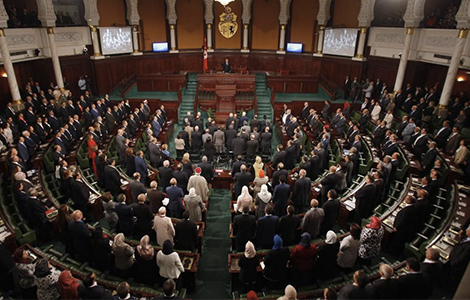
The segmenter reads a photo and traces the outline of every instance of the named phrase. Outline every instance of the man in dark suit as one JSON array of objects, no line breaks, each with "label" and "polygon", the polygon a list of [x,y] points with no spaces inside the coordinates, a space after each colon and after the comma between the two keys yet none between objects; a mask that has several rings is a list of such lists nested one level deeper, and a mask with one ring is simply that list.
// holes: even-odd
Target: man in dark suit
[{"label": "man in dark suit", "polygon": [[161,163],[162,155],[157,145],[157,139],[152,136],[151,138],[150,136],[150,141],[148,145],[148,150],[149,154],[150,162],[153,167],[159,167]]},{"label": "man in dark suit", "polygon": [[211,163],[209,163],[207,157],[205,156],[204,155],[201,159],[201,163],[197,166],[201,168],[201,176],[203,176],[206,180],[207,183],[210,183],[214,175],[213,167]]},{"label": "man in dark suit", "polygon": [[118,223],[119,232],[122,232],[126,236],[132,236],[134,232],[134,226],[135,226],[133,217],[134,215],[132,207],[126,204],[126,196],[123,194],[119,194],[116,201],[115,210],[119,218]]},{"label": "man in dark suit", "polygon": [[166,192],[168,196],[169,200],[169,204],[167,206],[169,214],[167,215],[170,217],[177,218],[181,218],[183,209],[182,198],[184,195],[183,190],[177,186],[177,181],[174,177],[170,181],[170,186],[166,188]]},{"label": "man in dark suit", "polygon": [[243,155],[246,149],[246,143],[244,139],[242,138],[240,133],[238,133],[236,138],[233,139],[231,145],[231,149],[233,152],[233,154],[234,156]]},{"label": "man in dark suit", "polygon": [[[297,242],[299,234],[298,230],[301,224],[301,221],[299,217],[295,215],[295,208],[291,205],[289,205],[286,210],[283,214],[284,216],[280,218],[279,227],[279,235],[283,240],[285,246],[292,246]],[[287,216],[286,214],[287,211]]]},{"label": "man in dark suit", "polygon": [[356,201],[355,205],[354,222],[361,225],[363,218],[367,218],[370,214],[370,207],[375,195],[375,189],[374,183],[373,185],[374,180],[371,175],[366,175],[365,178],[366,184],[358,190],[355,194]]},{"label": "man in dark suit", "polygon": [[163,163],[163,166],[158,169],[160,178],[160,187],[165,191],[168,186],[170,185],[170,181],[173,177],[173,170],[170,166],[170,162],[167,160],[166,159]]},{"label": "man in dark suit", "polygon": [[433,286],[444,287],[446,282],[444,266],[440,260],[440,254],[438,250],[434,248],[427,248],[426,253],[425,260],[420,264],[420,268],[423,275],[427,276],[430,280]]},{"label": "man in dark suit", "polygon": [[138,220],[135,221],[134,232],[134,236],[139,240],[145,235],[150,235],[151,230],[153,222],[153,215],[151,211],[150,206],[145,203],[148,197],[144,194],[145,190],[144,188],[144,192],[138,195],[137,200],[133,203],[131,207],[133,212],[133,216]]},{"label": "man in dark suit", "polygon": [[229,62],[229,60],[230,59],[226,58],[224,63],[222,65],[223,73],[231,73],[231,66]]},{"label": "man in dark suit", "polygon": [[28,148],[26,144],[23,136],[20,136],[18,142],[17,146],[18,156],[25,162],[29,162],[30,156]]},{"label": "man in dark suit", "polygon": [[402,256],[404,248],[406,242],[410,242],[414,237],[417,230],[417,215],[416,210],[414,204],[417,202],[413,196],[408,195],[405,199],[406,206],[398,213],[394,221],[394,230],[395,234],[392,241],[392,245],[393,251],[397,256]]},{"label": "man in dark suit", "polygon": [[79,210],[75,210],[72,214],[72,221],[69,222],[68,227],[69,232],[73,241],[74,246],[83,261],[88,261],[91,254],[91,231],[83,221],[83,213]]},{"label": "man in dark suit", "polygon": [[272,133],[269,132],[270,128],[268,127],[266,127],[264,131],[260,135],[261,149],[261,151],[263,154],[267,154],[271,153],[271,149]]},{"label": "man in dark suit", "polygon": [[436,143],[437,142],[430,142],[429,144],[429,148],[425,153],[421,163],[423,170],[423,175],[428,175],[433,167],[437,156]]},{"label": "man in dark suit", "polygon": [[163,192],[158,189],[158,184],[155,180],[150,183],[150,189],[147,189],[147,196],[150,204],[151,212],[154,214],[158,213],[159,208],[163,206],[163,200],[165,197],[163,193]]},{"label": "man in dark suit", "polygon": [[247,172],[246,169],[247,169],[245,165],[240,166],[240,172],[236,174],[233,178],[235,182],[234,186],[235,198],[236,200],[241,193],[242,187],[245,186],[249,186],[249,183],[253,180],[252,175],[252,174]]},{"label": "man in dark suit", "polygon": [[427,132],[426,128],[422,128],[421,131],[420,135],[415,139],[412,145],[414,155],[418,158],[417,159],[421,160],[422,154],[426,152],[427,151],[427,147],[428,141]]},{"label": "man in dark suit", "polygon": [[359,270],[354,273],[353,277],[354,283],[346,285],[339,291],[338,295],[338,299],[371,299],[366,287],[369,281],[369,277],[365,274],[363,270]]},{"label": "man in dark suit", "polygon": [[427,276],[420,272],[420,264],[415,258],[411,257],[406,260],[406,266],[407,274],[400,276],[398,280],[401,299],[428,299],[432,292],[433,286],[432,288],[431,282]]},{"label": "man in dark suit", "polygon": [[394,153],[398,151],[398,146],[397,142],[398,138],[395,134],[392,134],[389,139],[389,142],[385,144],[384,145],[382,148],[383,156],[390,156]]},{"label": "man in dark suit", "polygon": [[27,208],[29,212],[29,219],[27,219],[30,223],[33,228],[37,228],[39,234],[38,239],[43,242],[48,241],[50,237],[50,233],[49,233],[52,229],[51,223],[49,223],[46,216],[46,212],[48,208],[44,205],[41,202],[38,198],[38,192],[35,188],[30,188],[27,192],[28,198],[26,202]]},{"label": "man in dark suit", "polygon": [[109,162],[110,164],[106,166],[105,165],[104,172],[106,178],[105,185],[105,190],[110,191],[114,198],[115,200],[121,192],[121,185],[119,172],[116,168],[115,165],[116,163],[114,159],[113,159]]},{"label": "man in dark suit", "polygon": [[254,135],[252,134],[250,135],[250,139],[246,144],[246,150],[247,158],[249,158],[253,159],[258,151],[258,147],[259,145],[258,140],[256,140]]},{"label": "man in dark suit", "polygon": [[174,177],[177,181],[177,186],[183,190],[183,193],[187,194],[187,187],[189,178],[188,177],[188,173],[184,171],[183,170],[183,166],[182,164],[178,164],[177,166],[177,170],[173,172],[173,179]]},{"label": "man in dark suit", "polygon": [[349,99],[349,95],[351,90],[351,85],[352,83],[348,76],[346,76],[346,80],[345,78],[343,93],[344,91],[343,98],[344,100],[348,100]]},{"label": "man in dark suit", "polygon": [[274,188],[273,199],[274,209],[274,213],[279,217],[283,217],[286,213],[286,209],[288,200],[290,193],[290,187],[286,182],[286,176],[284,175],[280,175],[279,178],[279,184]]},{"label": "man in dark suit", "polygon": [[145,194],[146,193],[146,189],[144,184],[140,181],[140,175],[137,171],[133,174],[133,178],[135,179],[129,181],[129,185],[131,190],[131,194],[133,199],[133,202],[136,203],[137,201],[138,196],[143,193]]},{"label": "man in dark suit", "polygon": [[328,190],[327,196],[328,194],[328,200],[320,207],[322,208],[324,212],[324,216],[323,221],[321,227],[321,233],[326,235],[327,232],[333,228],[333,227],[336,223],[338,216],[340,207],[340,203],[338,199],[336,199],[337,195],[336,191],[333,189],[329,191]]},{"label": "man in dark suit", "polygon": [[370,118],[368,109],[364,109],[363,112],[363,113],[358,122],[359,124],[359,129],[361,133],[365,133],[366,131],[368,122]]},{"label": "man in dark suit", "polygon": [[272,161],[272,167],[276,170],[278,165],[281,161],[284,165],[285,163],[286,152],[284,150],[284,146],[281,144],[280,143],[277,147],[277,152]]},{"label": "man in dark suit", "polygon": [[449,136],[446,142],[445,149],[446,154],[450,155],[454,155],[456,153],[455,152],[459,146],[461,138],[458,127],[454,126],[452,129],[452,133]]},{"label": "man in dark suit", "polygon": [[379,147],[385,137],[386,130],[386,121],[381,121],[377,127],[374,130],[372,134],[372,139],[373,145],[377,148]]},{"label": "man in dark suit", "polygon": [[366,289],[371,297],[370,299],[399,299],[399,285],[398,280],[394,279],[393,276],[394,271],[392,267],[386,264],[381,264],[379,268],[379,272],[381,276],[381,279],[376,280],[366,287]]},{"label": "man in dark suit", "polygon": [[265,216],[258,219],[257,235],[258,245],[261,249],[271,249],[273,246],[273,240],[274,236],[278,233],[279,229],[279,216],[273,216],[274,208],[270,205],[265,206]]},{"label": "man in dark suit", "polygon": [[86,215],[87,210],[87,206],[90,195],[90,191],[88,186],[83,182],[80,172],[76,172],[74,176],[75,181],[72,181],[72,197],[74,204],[75,208],[80,210]]},{"label": "man in dark suit", "polygon": [[304,120],[306,120],[309,114],[310,109],[309,106],[308,102],[304,102],[304,105],[301,112],[301,118]]},{"label": "man in dark suit", "polygon": [[233,235],[235,238],[236,244],[236,248],[237,252],[242,252],[245,250],[245,246],[248,241],[253,241],[256,230],[256,219],[254,215],[249,214],[250,209],[248,205],[244,205],[242,209],[242,214],[234,217],[233,224]]},{"label": "man in dark suit", "polygon": [[284,165],[281,161],[278,165],[277,170],[274,171],[272,177],[272,188],[275,189],[275,188],[279,183],[279,177],[283,175],[286,179],[288,175],[288,174],[287,170],[284,169]]},{"label": "man in dark suit", "polygon": [[234,126],[235,125],[230,124],[224,131],[225,133],[225,140],[227,148],[228,151],[233,150],[232,148],[232,144],[233,140],[237,137],[237,131]]},{"label": "man in dark suit", "polygon": [[95,273],[91,272],[84,277],[82,282],[83,282],[78,288],[78,294],[81,299],[110,299],[111,297],[111,293],[102,286],[97,284],[95,278],[96,280],[96,276]]},{"label": "man in dark suit", "polygon": [[449,262],[451,270],[451,276],[452,282],[458,283],[462,278],[465,272],[470,261],[470,228],[468,228],[462,238],[462,239],[452,250],[449,257]]},{"label": "man in dark suit", "polygon": [[195,126],[194,129],[194,130],[191,134],[191,142],[192,150],[196,151],[200,151],[202,147],[203,143],[202,138],[202,133],[199,126]]},{"label": "man in dark suit", "polygon": [[306,177],[307,173],[303,168],[299,172],[299,178],[294,184],[292,196],[292,200],[296,209],[298,213],[304,212],[308,209],[310,189],[311,189],[311,182],[310,178]]},{"label": "man in dark suit", "polygon": [[447,120],[446,119],[443,123],[443,127],[437,131],[436,136],[435,134],[434,139],[437,143],[437,146],[440,148],[444,148],[447,142],[448,137],[449,137],[452,132],[452,130],[450,127],[450,122]]},{"label": "man in dark suit", "polygon": [[320,194],[321,194],[320,202],[320,206],[322,206],[324,202],[325,203],[328,198],[328,192],[334,188],[339,180],[338,176],[336,173],[336,167],[332,165],[329,169],[329,173],[320,181],[321,186],[321,190]]},{"label": "man in dark suit", "polygon": [[187,209],[183,214],[183,220],[176,223],[175,228],[175,236],[174,240],[176,249],[180,250],[195,251],[198,243],[198,234],[197,227],[195,223],[189,220],[190,213]]}]

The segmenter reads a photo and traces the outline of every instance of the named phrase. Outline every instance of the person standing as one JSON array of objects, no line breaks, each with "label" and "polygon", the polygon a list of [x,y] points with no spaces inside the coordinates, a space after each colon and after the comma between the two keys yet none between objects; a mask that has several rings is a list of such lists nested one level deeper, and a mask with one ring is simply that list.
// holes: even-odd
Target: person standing
[{"label": "person standing", "polygon": [[175,235],[175,232],[174,227],[170,218],[166,216],[166,207],[162,207],[158,210],[158,214],[155,215],[153,225],[153,229],[155,230],[157,238],[157,244],[161,246],[163,245],[163,244],[166,240],[170,240],[172,242]]}]

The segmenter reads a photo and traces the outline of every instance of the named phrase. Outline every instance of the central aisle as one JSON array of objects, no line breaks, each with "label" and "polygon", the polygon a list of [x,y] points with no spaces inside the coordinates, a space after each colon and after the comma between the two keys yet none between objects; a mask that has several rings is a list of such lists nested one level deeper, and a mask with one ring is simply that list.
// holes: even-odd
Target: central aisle
[{"label": "central aisle", "polygon": [[198,285],[195,293],[190,295],[192,299],[231,299],[230,286],[230,275],[228,271],[228,255],[230,252],[230,246],[229,225],[231,217],[230,212],[230,194],[228,190],[214,189],[209,202],[209,208],[207,214],[206,228],[203,239],[204,251],[200,261],[198,275]]}]

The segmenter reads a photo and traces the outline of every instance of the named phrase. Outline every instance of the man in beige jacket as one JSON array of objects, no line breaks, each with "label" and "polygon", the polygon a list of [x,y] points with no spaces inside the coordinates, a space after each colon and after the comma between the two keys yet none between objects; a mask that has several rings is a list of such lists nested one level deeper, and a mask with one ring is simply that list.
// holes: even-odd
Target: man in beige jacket
[{"label": "man in beige jacket", "polygon": [[166,216],[166,209],[165,207],[161,207],[158,211],[154,218],[153,227],[156,233],[157,240],[157,244],[161,246],[163,245],[164,241],[168,239],[169,240],[173,243],[173,239],[175,235],[175,232],[174,227],[170,218]]}]

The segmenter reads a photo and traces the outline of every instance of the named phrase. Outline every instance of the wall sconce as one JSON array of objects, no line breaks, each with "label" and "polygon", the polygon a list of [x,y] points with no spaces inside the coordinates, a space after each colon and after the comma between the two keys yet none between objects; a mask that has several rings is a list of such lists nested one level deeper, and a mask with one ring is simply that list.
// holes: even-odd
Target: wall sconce
[{"label": "wall sconce", "polygon": [[3,72],[1,75],[2,77],[7,78],[8,76],[6,72]]},{"label": "wall sconce", "polygon": [[457,80],[458,82],[462,82],[465,81],[464,77],[458,77]]}]

